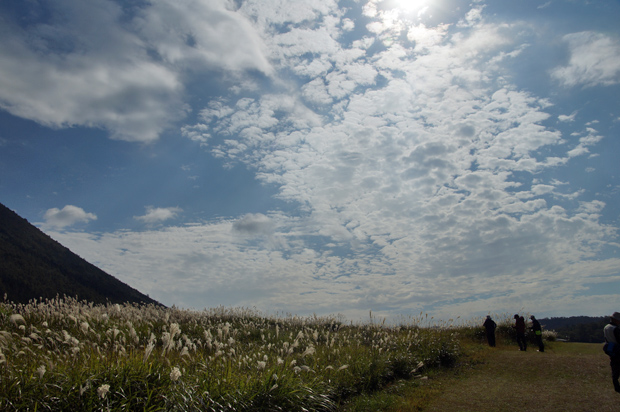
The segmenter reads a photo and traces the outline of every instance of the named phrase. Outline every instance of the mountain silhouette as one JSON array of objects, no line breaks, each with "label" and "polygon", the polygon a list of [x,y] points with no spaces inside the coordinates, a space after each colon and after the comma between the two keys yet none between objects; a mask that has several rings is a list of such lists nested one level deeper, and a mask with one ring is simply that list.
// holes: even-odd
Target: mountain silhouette
[{"label": "mountain silhouette", "polygon": [[0,300],[4,295],[10,301],[17,303],[27,303],[33,299],[51,299],[57,297],[69,296],[95,303],[159,303],[86,261],[50,237],[8,208],[0,203]]}]

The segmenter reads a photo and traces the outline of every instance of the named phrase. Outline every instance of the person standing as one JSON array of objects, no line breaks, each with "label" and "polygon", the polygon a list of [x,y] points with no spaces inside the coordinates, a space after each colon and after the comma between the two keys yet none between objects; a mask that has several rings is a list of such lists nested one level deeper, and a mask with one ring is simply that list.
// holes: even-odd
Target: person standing
[{"label": "person standing", "polygon": [[492,320],[491,316],[487,316],[485,321],[483,324],[484,328],[485,326],[487,340],[490,347],[495,347],[496,345],[495,334],[495,330],[497,326],[496,324],[497,323]]},{"label": "person standing", "polygon": [[516,337],[520,352],[521,351],[526,351],[527,345],[525,338],[525,327],[526,329],[524,317],[517,314],[514,314],[515,323],[514,327],[516,331]]},{"label": "person standing", "polygon": [[[610,317],[610,323],[604,327],[604,337],[606,344],[620,348],[620,312],[614,312]],[[615,354],[612,348],[609,353],[606,351],[610,357],[610,363],[612,374],[612,380],[615,391],[620,393],[620,385],[619,381],[620,375],[620,350],[616,349]]]},{"label": "person standing", "polygon": [[532,332],[533,330],[535,336],[536,342],[539,348],[538,352],[544,352],[544,345],[542,337],[542,328],[538,320],[533,315],[529,318],[532,320]]}]

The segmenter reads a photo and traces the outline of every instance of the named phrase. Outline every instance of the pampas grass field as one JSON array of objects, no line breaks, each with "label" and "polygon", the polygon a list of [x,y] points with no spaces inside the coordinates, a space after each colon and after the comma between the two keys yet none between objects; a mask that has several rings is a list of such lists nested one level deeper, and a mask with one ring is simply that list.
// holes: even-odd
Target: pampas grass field
[{"label": "pampas grass field", "polygon": [[261,411],[334,411],[356,397],[375,392],[398,380],[422,379],[428,370],[453,366],[460,356],[463,336],[476,339],[480,332],[480,327],[456,326],[451,322],[431,325],[426,317],[411,318],[398,325],[388,325],[372,318],[365,324],[346,323],[339,317],[266,316],[252,309],[222,307],[200,311],[148,306],[110,304],[98,305],[69,298],[57,298],[52,300],[32,301],[28,304],[0,303],[0,411]]}]

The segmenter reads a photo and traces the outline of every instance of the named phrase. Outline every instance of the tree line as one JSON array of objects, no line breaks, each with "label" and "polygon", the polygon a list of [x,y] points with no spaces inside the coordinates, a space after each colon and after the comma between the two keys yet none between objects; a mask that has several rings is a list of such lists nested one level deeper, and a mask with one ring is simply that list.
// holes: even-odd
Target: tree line
[{"label": "tree line", "polygon": [[561,339],[574,342],[597,343],[601,343],[604,341],[603,334],[603,329],[609,321],[609,316],[594,317],[584,316],[576,316],[572,317],[553,317],[539,320],[545,330],[554,330],[557,334],[557,339]]}]

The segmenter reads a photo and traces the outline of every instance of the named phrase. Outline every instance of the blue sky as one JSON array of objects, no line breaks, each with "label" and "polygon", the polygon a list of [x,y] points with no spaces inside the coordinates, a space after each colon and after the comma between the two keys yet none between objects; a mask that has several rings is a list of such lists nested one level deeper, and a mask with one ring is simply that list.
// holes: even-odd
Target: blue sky
[{"label": "blue sky", "polygon": [[0,201],[84,258],[164,304],[199,309],[221,305],[251,307],[270,313],[339,314],[354,320],[373,315],[393,319],[425,312],[442,319],[528,311],[541,317],[609,314],[620,300],[619,206],[620,101],[620,3],[579,1],[368,1],[200,0],[131,2],[104,0],[29,1],[0,3]]}]

